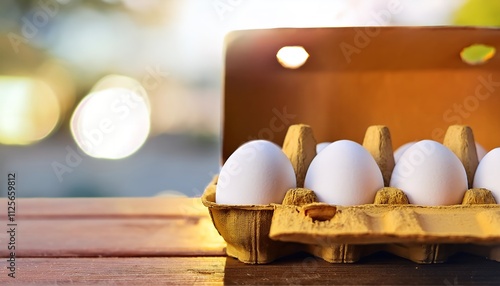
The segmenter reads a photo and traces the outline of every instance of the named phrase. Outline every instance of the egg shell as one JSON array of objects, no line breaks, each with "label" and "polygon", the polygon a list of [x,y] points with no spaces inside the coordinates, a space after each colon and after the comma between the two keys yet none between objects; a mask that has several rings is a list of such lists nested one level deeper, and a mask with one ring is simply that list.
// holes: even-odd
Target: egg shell
[{"label": "egg shell", "polygon": [[500,148],[495,148],[486,154],[480,162],[477,168],[474,179],[473,184],[473,188],[485,188],[491,191],[497,203],[500,203]]},{"label": "egg shell", "polygon": [[319,201],[325,202],[331,204],[349,206],[373,203],[377,191],[384,186],[382,174],[376,162],[369,152],[359,144],[355,142],[347,140],[340,140],[330,144],[321,151],[312,161],[307,172],[305,182],[305,187],[314,191]]},{"label": "egg shell", "polygon": [[478,161],[481,161],[488,152],[486,150],[482,145],[476,142],[475,145],[476,145],[476,149],[478,158]]},{"label": "egg shell", "polygon": [[316,151],[317,155],[319,153],[325,148],[332,143],[330,142],[320,142],[322,143],[318,143],[316,146]]},{"label": "egg shell", "polygon": [[395,162],[398,162],[401,157],[404,153],[406,151],[413,145],[417,142],[410,142],[401,146],[395,151],[394,152],[394,156]]},{"label": "egg shell", "polygon": [[[394,153],[395,162],[397,162],[405,151],[409,149],[410,147],[416,143],[417,142],[409,142],[399,147]],[[480,144],[476,142],[476,144],[475,142],[478,159],[478,161],[481,161],[484,156],[485,156],[487,152],[485,148]]]},{"label": "egg shell", "polygon": [[404,152],[399,160],[396,164],[392,174],[390,186],[398,188],[404,191],[411,204],[431,206],[460,204],[468,187],[466,171],[463,165],[459,159],[453,152],[443,145],[435,141],[429,140],[423,140],[414,144]]},{"label": "egg shell", "polygon": [[283,152],[280,147],[273,143],[265,140],[254,140],[246,143],[239,147],[227,160],[221,169],[218,180],[216,190],[216,203],[220,204],[239,205],[263,205],[273,203],[281,203],[287,191],[292,188],[296,188],[296,178],[293,167],[290,161]]}]

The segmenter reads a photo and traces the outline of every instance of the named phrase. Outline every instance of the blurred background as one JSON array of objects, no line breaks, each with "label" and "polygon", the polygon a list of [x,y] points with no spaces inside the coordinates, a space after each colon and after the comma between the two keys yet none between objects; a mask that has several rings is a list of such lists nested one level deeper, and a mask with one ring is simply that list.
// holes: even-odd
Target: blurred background
[{"label": "blurred background", "polygon": [[[221,109],[224,35],[231,30],[282,27],[318,27],[388,25],[461,25],[500,26],[500,1],[480,0],[334,0],[283,1],[271,0],[1,0],[0,6],[0,147],[0,182],[4,182],[8,172],[17,172],[18,197],[71,197],[179,195],[200,196],[204,187],[219,170]],[[400,13],[381,18],[380,11],[386,10],[389,5],[400,5]]]}]

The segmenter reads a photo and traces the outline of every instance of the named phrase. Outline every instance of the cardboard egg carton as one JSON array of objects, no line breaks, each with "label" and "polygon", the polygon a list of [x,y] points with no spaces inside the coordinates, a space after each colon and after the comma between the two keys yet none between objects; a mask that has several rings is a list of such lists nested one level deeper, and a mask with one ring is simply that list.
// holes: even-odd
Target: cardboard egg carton
[{"label": "cardboard egg carton", "polygon": [[[466,191],[461,205],[441,206],[420,206],[410,204],[403,190],[388,187],[394,164],[391,137],[388,128],[383,126],[372,126],[367,129],[363,145],[372,155],[380,168],[384,178],[385,187],[378,191],[373,204],[343,207],[318,202],[313,190],[302,188],[307,169],[316,154],[316,142],[311,127],[301,124],[290,126],[284,141],[283,150],[290,160],[296,173],[298,188],[289,190],[281,204],[240,206],[236,205],[220,205],[215,202],[217,177],[209,184],[202,197],[203,204],[208,207],[213,223],[227,243],[227,254],[246,263],[269,263],[276,259],[293,253],[305,251],[332,263],[351,263],[375,252],[386,251],[419,263],[434,263],[443,262],[456,252],[467,252],[483,256],[500,262],[500,206],[487,189],[470,189]],[[478,164],[473,134],[470,127],[454,125],[448,128],[443,144],[452,150],[459,158],[465,167],[470,187]]]}]

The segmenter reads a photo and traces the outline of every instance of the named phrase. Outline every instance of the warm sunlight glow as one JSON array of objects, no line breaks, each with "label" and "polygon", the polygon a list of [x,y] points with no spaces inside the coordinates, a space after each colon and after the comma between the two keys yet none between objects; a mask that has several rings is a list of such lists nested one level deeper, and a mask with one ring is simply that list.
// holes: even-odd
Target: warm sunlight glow
[{"label": "warm sunlight glow", "polygon": [[94,92],[116,87],[118,87],[130,90],[139,96],[140,100],[144,102],[147,106],[148,110],[150,110],[150,101],[149,96],[146,91],[144,87],[136,80],[130,77],[115,74],[111,74],[104,77],[97,82],[92,88],[91,92]]},{"label": "warm sunlight glow", "polygon": [[150,115],[149,102],[146,94],[143,88],[137,87],[138,83],[134,83],[137,88],[130,88],[130,84],[123,87],[114,84],[110,84],[103,79],[97,83],[92,92],[85,97],[77,107],[71,119],[71,130],[74,138],[79,147],[87,154],[95,158],[116,159],[124,158],[136,152],[144,143],[149,135],[150,127]]},{"label": "warm sunlight glow", "polygon": [[42,81],[26,77],[12,77],[0,76],[0,144],[11,144],[26,145],[40,140],[44,138],[52,132],[56,126],[60,117],[60,108],[58,100],[53,91],[47,84]]},{"label": "warm sunlight glow", "polygon": [[279,62],[283,67],[291,69],[296,69],[302,66],[307,60],[309,56],[307,52],[303,47],[299,46],[286,46],[281,48],[278,52],[276,56]]}]

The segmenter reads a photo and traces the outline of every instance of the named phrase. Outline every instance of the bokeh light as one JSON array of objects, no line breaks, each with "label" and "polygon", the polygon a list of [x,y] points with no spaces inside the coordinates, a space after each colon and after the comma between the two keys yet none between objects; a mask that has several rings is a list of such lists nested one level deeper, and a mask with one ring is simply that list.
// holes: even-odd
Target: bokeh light
[{"label": "bokeh light", "polygon": [[[71,119],[70,126],[73,137],[79,147],[88,155],[96,158],[113,159],[120,159],[129,156],[137,151],[144,143],[148,137],[150,130],[150,110],[148,100],[144,89],[138,88],[130,88],[130,85],[121,86],[115,83],[117,76],[99,81],[94,88],[78,105]],[[135,83],[136,86],[141,84]],[[129,82],[133,82],[132,78]]]},{"label": "bokeh light", "polygon": [[130,77],[121,75],[111,74],[104,77],[97,82],[92,88],[91,92],[95,92],[111,88],[118,87],[127,89],[133,92],[136,96],[140,96],[136,99],[144,102],[149,110],[151,109],[149,96],[144,87],[136,80]]},{"label": "bokeh light", "polygon": [[291,69],[296,69],[302,66],[306,62],[309,57],[309,55],[303,47],[299,46],[285,46],[278,51],[276,56],[279,62],[283,67]]},{"label": "bokeh light", "polygon": [[76,101],[75,88],[75,80],[71,77],[70,72],[62,63],[56,60],[45,60],[36,70],[35,76],[50,86],[58,100],[60,109],[60,114],[59,125],[66,120],[72,113]]},{"label": "bokeh light", "polygon": [[31,144],[44,138],[52,132],[58,123],[60,116],[60,108],[58,100],[52,89],[43,81],[27,77],[20,77],[0,76],[0,143],[4,144],[21,145]]}]

